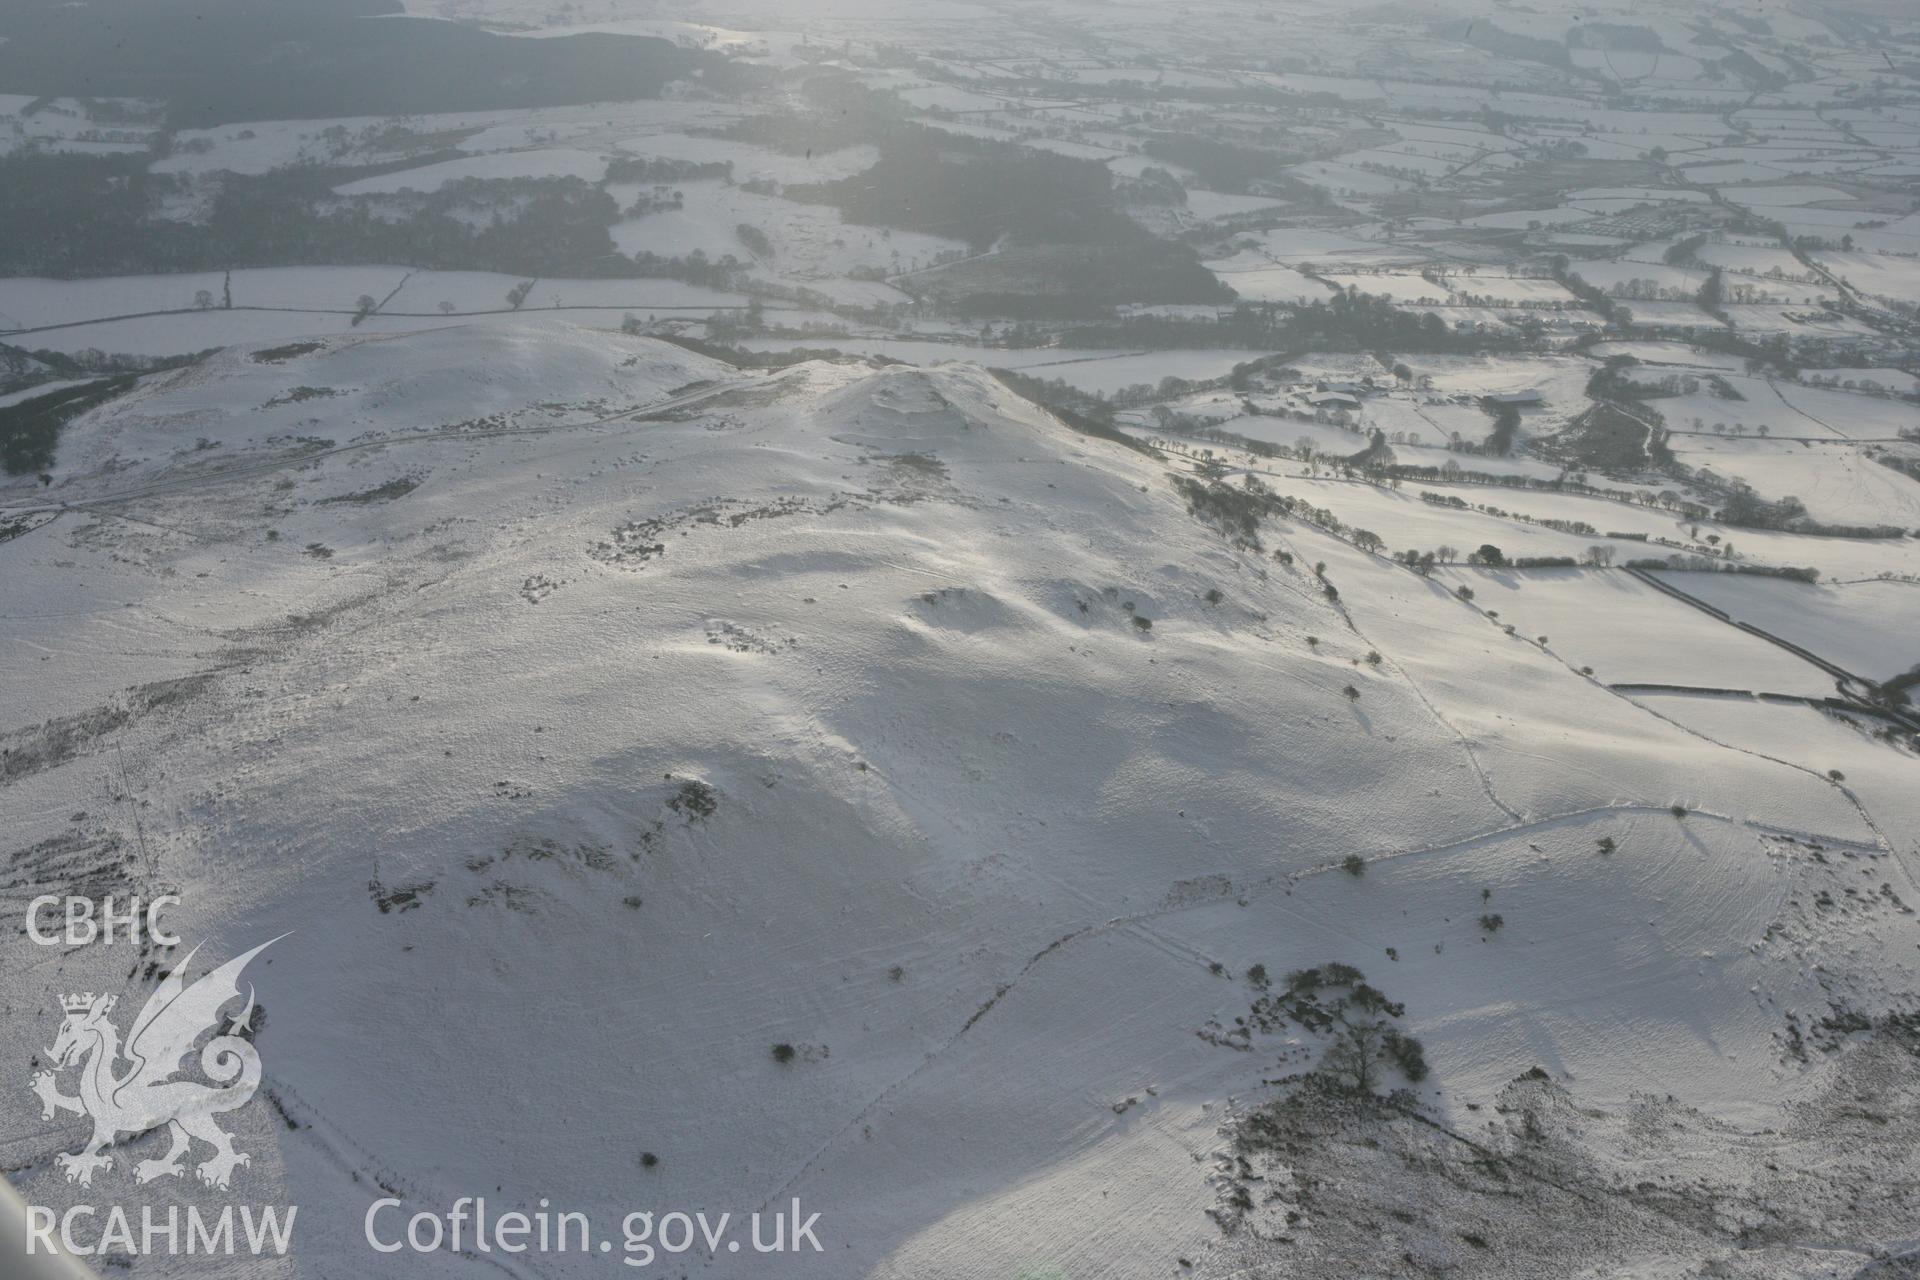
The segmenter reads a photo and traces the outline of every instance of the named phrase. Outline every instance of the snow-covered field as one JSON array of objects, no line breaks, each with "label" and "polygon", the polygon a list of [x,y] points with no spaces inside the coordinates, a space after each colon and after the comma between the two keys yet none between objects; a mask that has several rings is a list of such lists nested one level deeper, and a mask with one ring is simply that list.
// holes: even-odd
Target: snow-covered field
[{"label": "snow-covered field", "polygon": [[[176,357],[247,341],[338,334],[363,325],[375,330],[421,328],[424,321],[456,323],[469,316],[496,316],[513,310],[510,292],[527,278],[496,273],[412,271],[398,266],[254,268],[229,273],[78,280],[0,279],[0,316],[16,321],[18,332],[0,335],[37,350],[76,353],[92,350],[143,357]],[[522,304],[526,310],[555,312],[596,327],[618,328],[628,313],[644,319],[678,313],[695,318],[748,306],[748,296],[662,278],[610,279],[537,278]],[[369,298],[374,308],[356,324],[356,316]]]},{"label": "snow-covered field", "polygon": [[848,338],[835,335],[800,339],[744,339],[742,345],[752,350],[771,351],[817,348],[833,348],[852,353],[884,356],[914,364],[935,366],[953,362],[975,363],[993,368],[1010,368],[1037,378],[1062,381],[1082,390],[1108,395],[1141,384],[1157,385],[1165,376],[1197,381],[1227,377],[1235,365],[1257,358],[1263,353],[1240,350],[1181,350],[1146,352],[1117,352],[1094,349],[1050,348],[1007,349],[972,346],[961,343],[899,339]]},{"label": "snow-covered field", "polygon": [[1695,435],[1674,437],[1674,456],[1689,466],[1708,470],[1721,478],[1746,482],[1770,501],[1797,496],[1815,518],[1829,523],[1885,524],[1906,528],[1920,527],[1920,485],[1846,447],[1815,442]]},{"label": "snow-covered field", "polygon": [[364,179],[337,188],[337,194],[350,196],[392,193],[402,191],[433,192],[450,182],[471,178],[496,179],[573,177],[597,184],[605,175],[608,161],[602,156],[566,147],[509,152],[452,160]]},{"label": "snow-covered field", "polygon": [[[846,224],[835,209],[756,194],[721,182],[691,182],[675,187],[684,196],[684,207],[625,220],[612,231],[616,247],[625,253],[644,251],[668,257],[685,257],[697,251],[714,260],[727,255],[754,261],[765,272],[797,273],[803,279],[844,277],[857,268],[877,268],[894,275],[932,266],[943,255],[964,256],[966,243],[943,237]],[[774,252],[761,261],[742,243],[737,229],[745,224],[768,236]],[[614,183],[613,193],[629,201],[641,188]]]},{"label": "snow-covered field", "polygon": [[1784,579],[1732,574],[1692,574],[1672,575],[1671,582],[1689,594],[1727,612],[1734,620],[1747,622],[1801,646],[1847,670],[1874,680],[1886,680],[1920,665],[1920,584],[1897,581],[1856,581],[1844,583],[1806,584]]},{"label": "snow-covered field", "polygon": [[220,272],[75,280],[16,278],[0,280],[0,324],[13,330],[75,323],[107,317],[194,308],[197,294],[205,291],[210,299],[220,299],[224,277]]},{"label": "snow-covered field", "polygon": [[[1480,608],[1515,628],[1517,637],[1543,643],[1570,663],[1608,684],[1661,684],[1724,688],[1731,672],[1738,672],[1738,688],[1811,697],[1833,694],[1835,678],[1789,652],[1736,629],[1649,586],[1622,570],[1458,570],[1445,574],[1448,585],[1469,585]],[[1728,575],[1676,574],[1676,585],[1689,591],[1696,580],[1713,581]],[[1596,616],[1609,620],[1603,629],[1591,625]]]},{"label": "snow-covered field", "polygon": [[1205,265],[1242,299],[1251,302],[1307,303],[1316,300],[1324,301],[1331,295],[1328,286],[1291,268],[1274,262],[1259,252],[1246,251],[1229,258],[1209,262]]}]

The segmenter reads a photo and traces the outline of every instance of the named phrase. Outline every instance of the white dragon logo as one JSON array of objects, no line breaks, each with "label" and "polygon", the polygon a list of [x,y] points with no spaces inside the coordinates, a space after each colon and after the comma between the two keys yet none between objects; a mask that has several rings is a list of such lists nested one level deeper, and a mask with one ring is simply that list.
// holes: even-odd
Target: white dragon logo
[{"label": "white dragon logo", "polygon": [[254,1096],[261,1079],[261,1062],[252,1044],[242,1037],[256,1006],[250,985],[245,1009],[200,1049],[200,1069],[215,1085],[172,1079],[204,1033],[218,1030],[221,1009],[242,994],[237,981],[244,966],[277,938],[227,962],[190,986],[183,976],[198,947],[163,979],[134,1020],[123,1049],[118,1029],[108,1019],[118,998],[90,993],[63,997],[64,1022],[49,1055],[58,1070],[81,1067],[78,1097],[60,1094],[54,1069],[36,1073],[32,1088],[42,1101],[44,1120],[66,1111],[91,1118],[95,1131],[80,1151],[55,1157],[68,1181],[89,1187],[95,1172],[112,1167],[113,1158],[102,1151],[121,1133],[139,1135],[164,1125],[170,1129],[172,1147],[162,1159],[138,1161],[133,1174],[139,1183],[183,1174],[193,1138],[213,1146],[214,1154],[197,1165],[197,1177],[211,1187],[227,1189],[234,1168],[250,1163],[250,1156],[235,1151],[230,1136],[214,1123],[214,1116],[242,1107]]}]

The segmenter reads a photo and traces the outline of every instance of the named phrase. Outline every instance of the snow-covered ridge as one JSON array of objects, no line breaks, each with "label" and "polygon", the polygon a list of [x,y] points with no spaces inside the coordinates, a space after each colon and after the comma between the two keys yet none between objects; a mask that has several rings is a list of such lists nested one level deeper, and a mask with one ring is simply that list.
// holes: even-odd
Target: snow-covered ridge
[{"label": "snow-covered ridge", "polygon": [[[0,546],[8,643],[41,678],[9,682],[0,717],[9,866],[39,884],[94,864],[116,885],[181,891],[174,927],[229,954],[291,929],[260,978],[270,1090],[293,1127],[258,1108],[242,1137],[261,1196],[298,1203],[314,1234],[289,1275],[375,1274],[354,1233],[374,1182],[424,1206],[483,1190],[505,1204],[549,1196],[612,1222],[638,1202],[749,1210],[798,1196],[822,1213],[828,1255],[780,1260],[795,1276],[1004,1276],[1042,1256],[1077,1274],[1164,1276],[1180,1256],[1223,1270],[1269,1246],[1215,1225],[1241,1174],[1233,1121],[1268,1098],[1277,1054],[1318,1050],[1302,1032],[1232,1043],[1265,972],[1346,962],[1402,1003],[1434,1071],[1416,1095],[1430,1117],[1483,1143],[1531,1151],[1493,1108],[1527,1102],[1563,1153],[1638,1177],[1640,1093],[1672,1094],[1703,1184],[1742,1187],[1767,1164],[1831,1158],[1834,1187],[1905,1175],[1903,1143],[1847,1144],[1785,1124],[1788,1105],[1825,1106],[1866,1062],[1909,1090],[1913,1069],[1865,1034],[1846,1052],[1818,1048],[1820,1019],[1894,1010],[1916,984],[1912,760],[1838,728],[1818,766],[1744,747],[1689,705],[1655,713],[1584,676],[1545,642],[1510,636],[1451,591],[1277,514],[1236,543],[1163,459],[1075,432],[980,369],[810,364],[754,375],[650,339],[537,323],[236,348],[159,377],[68,426],[51,484],[15,481],[0,506],[40,522]],[[94,948],[53,959],[9,937],[6,999],[124,985],[125,959]],[[65,1196],[41,1123],[9,1108],[0,1148],[42,1204]],[[1890,1238],[1897,1206],[1794,1185],[1773,1193],[1866,1239]],[[1569,1241],[1598,1261],[1697,1254],[1711,1234],[1674,1224],[1661,1236]],[[0,1078],[26,1080],[35,1040],[0,1047]],[[1538,1066],[1560,1093],[1517,1101],[1511,1083]],[[453,1257],[406,1260],[412,1274],[459,1274]],[[559,1258],[551,1275],[592,1275],[600,1260]]]}]

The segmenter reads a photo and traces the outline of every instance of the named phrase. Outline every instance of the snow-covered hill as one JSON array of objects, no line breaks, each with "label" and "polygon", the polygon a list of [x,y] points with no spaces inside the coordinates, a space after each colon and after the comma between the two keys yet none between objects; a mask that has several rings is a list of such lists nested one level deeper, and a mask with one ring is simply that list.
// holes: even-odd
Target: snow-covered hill
[{"label": "snow-covered hill", "polygon": [[[8,911],[36,892],[179,891],[172,927],[222,958],[292,930],[256,967],[270,1105],[236,1112],[245,1199],[300,1204],[302,1242],[287,1262],[147,1261],[138,1275],[471,1275],[475,1257],[370,1255],[359,1222],[378,1190],[436,1211],[467,1194],[528,1208],[541,1197],[612,1223],[631,1208],[817,1209],[825,1254],[717,1260],[710,1274],[860,1277],[1284,1275],[1855,1275],[1875,1248],[1913,1246],[1920,1069],[1910,1014],[1920,963],[1913,755],[1893,748],[1854,781],[1631,702],[1451,591],[1123,443],[1079,433],[977,369],[813,364],[753,375],[657,341],[536,322],[235,349],[161,376],[68,426],[51,479],[0,489],[9,679],[0,713]],[[1294,969],[1347,964],[1398,1003],[1432,1070],[1393,1111],[1275,1085],[1318,1060],[1330,1037],[1251,1012]],[[9,935],[1,1000],[52,1038],[57,992],[128,987],[125,948],[52,951]],[[75,1198],[51,1162],[80,1132],[22,1105],[0,1111],[0,1161],[39,1204]],[[606,1257],[549,1254],[509,1275],[611,1275]],[[46,1040],[0,1046],[0,1081],[27,1081]]]},{"label": "snow-covered hill", "polygon": [[28,385],[35,380],[48,376],[50,371],[42,361],[17,348],[0,343],[0,392],[12,391],[15,387]]}]

